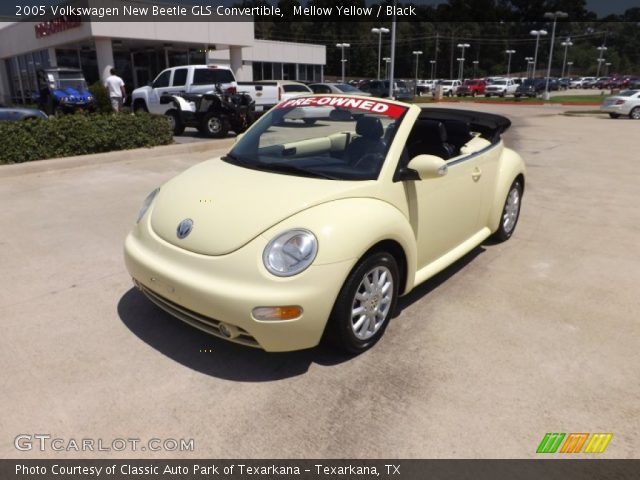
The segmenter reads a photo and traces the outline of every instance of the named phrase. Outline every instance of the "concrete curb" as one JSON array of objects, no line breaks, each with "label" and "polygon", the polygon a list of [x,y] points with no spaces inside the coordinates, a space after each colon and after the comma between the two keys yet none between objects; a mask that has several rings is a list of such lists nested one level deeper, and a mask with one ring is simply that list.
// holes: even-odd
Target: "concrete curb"
[{"label": "concrete curb", "polygon": [[229,139],[206,141],[182,144],[176,144],[147,148],[143,148],[69,157],[33,161],[29,162],[4,165],[0,165],[0,178],[12,177],[21,175],[46,172],[56,170],[67,169],[100,164],[105,164],[138,159],[142,156],[147,157],[162,157],[213,151],[231,146],[236,138]]}]

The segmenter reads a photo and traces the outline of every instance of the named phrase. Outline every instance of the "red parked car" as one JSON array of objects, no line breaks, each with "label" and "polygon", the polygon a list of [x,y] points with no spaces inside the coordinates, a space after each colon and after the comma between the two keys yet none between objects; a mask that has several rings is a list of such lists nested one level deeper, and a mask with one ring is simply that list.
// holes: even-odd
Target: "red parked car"
[{"label": "red parked car", "polygon": [[486,83],[484,80],[466,80],[463,85],[458,88],[456,93],[458,97],[463,97],[468,95],[474,97],[478,95],[482,95],[485,93]]}]

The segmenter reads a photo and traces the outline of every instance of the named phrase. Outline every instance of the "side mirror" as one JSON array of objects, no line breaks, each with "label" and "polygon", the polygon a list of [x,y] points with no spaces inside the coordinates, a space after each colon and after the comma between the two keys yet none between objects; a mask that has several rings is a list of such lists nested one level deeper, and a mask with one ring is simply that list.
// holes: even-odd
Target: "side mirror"
[{"label": "side mirror", "polygon": [[235,142],[233,143],[235,143],[239,142],[244,135],[244,133],[241,133],[236,135]]},{"label": "side mirror", "polygon": [[406,167],[417,172],[421,180],[440,177],[446,175],[448,171],[447,163],[442,158],[432,155],[423,154],[417,156],[412,159]]}]

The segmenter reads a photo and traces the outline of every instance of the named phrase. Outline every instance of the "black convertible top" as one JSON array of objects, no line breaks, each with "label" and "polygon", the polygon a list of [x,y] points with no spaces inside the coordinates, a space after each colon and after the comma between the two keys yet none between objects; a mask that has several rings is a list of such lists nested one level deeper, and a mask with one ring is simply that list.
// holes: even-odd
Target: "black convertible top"
[{"label": "black convertible top", "polygon": [[442,108],[423,107],[418,119],[440,120],[444,122],[449,121],[460,121],[469,125],[471,130],[480,132],[483,137],[489,139],[492,143],[499,140],[501,134],[511,126],[511,121],[504,116],[488,113],[469,110]]}]

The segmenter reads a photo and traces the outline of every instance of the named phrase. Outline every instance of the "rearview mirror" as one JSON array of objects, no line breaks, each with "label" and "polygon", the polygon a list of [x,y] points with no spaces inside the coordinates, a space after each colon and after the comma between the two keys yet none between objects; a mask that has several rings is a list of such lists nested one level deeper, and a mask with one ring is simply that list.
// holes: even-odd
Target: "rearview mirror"
[{"label": "rearview mirror", "polygon": [[432,155],[423,154],[415,157],[411,160],[407,166],[410,169],[415,170],[418,174],[421,180],[440,177],[446,175],[448,170],[447,164],[442,158]]}]

